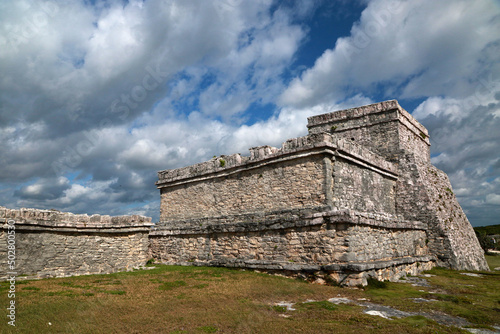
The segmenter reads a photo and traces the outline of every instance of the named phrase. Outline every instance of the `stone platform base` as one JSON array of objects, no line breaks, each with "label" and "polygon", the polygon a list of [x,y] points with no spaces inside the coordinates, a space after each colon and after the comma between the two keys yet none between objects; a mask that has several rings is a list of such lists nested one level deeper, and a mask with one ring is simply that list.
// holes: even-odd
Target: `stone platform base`
[{"label": "stone platform base", "polygon": [[389,261],[379,261],[372,263],[352,263],[345,266],[339,265],[324,266],[327,280],[334,281],[341,285],[352,286],[366,286],[368,278],[372,278],[381,281],[396,281],[405,276],[410,275],[414,276],[419,274],[424,271],[429,270],[436,266],[436,260],[430,257],[424,257],[416,258],[410,257],[408,258],[402,258]]},{"label": "stone platform base", "polygon": [[273,263],[265,261],[217,261],[163,262],[168,265],[199,266],[210,266],[234,268],[248,269],[290,277],[304,279],[316,283],[349,286],[366,286],[370,277],[380,281],[396,281],[405,276],[410,275],[414,276],[419,274],[424,271],[429,270],[436,266],[436,262],[434,258],[427,256],[420,257],[407,257],[385,261],[341,263],[326,265],[313,265],[293,263]]},{"label": "stone platform base", "polygon": [[434,257],[430,256],[427,245],[427,237],[424,224],[416,221],[402,221],[392,215],[377,215],[349,210],[325,210],[317,212],[305,212],[288,210],[270,213],[260,213],[229,216],[207,219],[194,219],[160,224],[154,228],[149,235],[150,245],[150,256],[162,263],[181,265],[196,265],[241,268],[278,272],[293,276],[299,276],[311,279],[315,277],[345,285],[366,285],[369,276],[380,280],[396,280],[407,274],[414,274],[434,267]]}]

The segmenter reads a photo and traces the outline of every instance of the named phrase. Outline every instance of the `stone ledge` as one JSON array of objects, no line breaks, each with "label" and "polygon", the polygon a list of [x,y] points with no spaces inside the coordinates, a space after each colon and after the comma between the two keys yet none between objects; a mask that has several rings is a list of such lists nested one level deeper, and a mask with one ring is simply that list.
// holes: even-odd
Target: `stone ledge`
[{"label": "stone ledge", "polygon": [[[148,233],[154,224],[149,224],[134,226],[87,226],[83,227],[79,226],[51,225],[31,224],[24,222],[15,222],[15,231],[47,232],[52,233],[111,233],[109,234],[118,233],[134,233],[141,232]],[[3,223],[0,227],[3,230],[8,230],[8,225],[4,219],[0,219],[0,224]]]},{"label": "stone ledge", "polygon": [[225,177],[246,171],[266,166],[272,164],[294,160],[314,155],[326,154],[331,156],[335,156],[334,147],[330,144],[326,144],[321,146],[313,146],[280,154],[276,153],[251,161],[245,159],[245,162],[234,165],[226,164],[225,167],[212,166],[206,162],[188,167],[158,172],[160,179],[156,182],[157,188],[171,187],[188,183],[204,181],[209,179]]},{"label": "stone ledge", "polygon": [[318,212],[314,213],[312,208],[308,210],[283,210],[266,213],[258,213],[194,219],[166,222],[162,222],[151,230],[150,237],[163,236],[198,235],[226,233],[236,233],[259,232],[273,230],[282,230],[286,229],[310,227],[326,224],[341,224],[366,225],[383,228],[398,229],[426,230],[426,224],[418,221],[405,221],[393,216],[386,214],[379,214],[363,212],[359,212],[352,210],[333,210]]},{"label": "stone ledge", "polygon": [[260,223],[258,224],[269,222],[275,223],[279,221],[293,221],[305,218],[311,218],[314,213],[318,213],[326,211],[331,208],[327,206],[320,206],[316,207],[309,207],[298,209],[281,209],[265,212],[261,211],[255,212],[250,212],[239,214],[208,217],[207,216],[184,219],[172,220],[160,222],[156,224],[153,230],[162,229],[184,229],[193,227],[198,228],[201,224],[206,227],[211,225],[218,226],[220,225],[227,226],[251,223]]},{"label": "stone ledge", "polygon": [[417,262],[434,262],[437,260],[431,256],[420,256],[418,257],[412,257],[394,258],[390,260],[375,261],[365,262],[353,262],[338,264],[333,264],[322,266],[322,269],[326,271],[353,271],[357,272],[380,269],[404,264],[409,264]]},{"label": "stone ledge", "polygon": [[219,267],[242,268],[268,270],[287,271],[307,271],[312,272],[316,271],[337,272],[361,272],[389,268],[395,266],[420,262],[435,262],[436,260],[431,256],[419,256],[417,257],[412,257],[394,258],[390,260],[381,261],[359,262],[336,263],[324,265],[318,264],[297,263],[257,260],[220,259],[215,260],[186,262],[186,261],[177,262],[173,261],[163,263],[170,265],[197,266],[212,266]]},{"label": "stone ledge", "polygon": [[333,223],[341,223],[346,222],[359,225],[366,225],[397,229],[410,229],[427,230],[427,224],[419,221],[407,221],[389,214],[379,213],[363,212],[347,209],[342,210],[334,210],[312,214],[312,218],[325,217],[329,218],[329,221]]},{"label": "stone ledge", "polygon": [[116,232],[121,233],[126,232],[147,231],[154,225],[151,221],[150,217],[136,215],[124,216],[91,215],[83,214],[76,214],[51,210],[28,209],[24,208],[17,210],[0,207],[0,224],[4,223],[0,228],[7,229],[7,223],[11,220],[15,220],[15,228],[19,230],[23,230],[65,232],[105,232],[112,233]]}]

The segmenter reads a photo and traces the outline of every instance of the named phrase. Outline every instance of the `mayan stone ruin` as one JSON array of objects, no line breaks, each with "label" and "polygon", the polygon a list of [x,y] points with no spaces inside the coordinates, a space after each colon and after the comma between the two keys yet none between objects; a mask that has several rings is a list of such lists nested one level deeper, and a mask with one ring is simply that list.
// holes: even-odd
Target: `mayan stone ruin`
[{"label": "mayan stone ruin", "polygon": [[150,231],[150,255],[162,262],[169,264],[221,266],[257,269],[270,272],[276,271],[292,275],[332,280],[344,285],[365,285],[369,276],[381,280],[395,280],[406,274],[416,274],[437,265],[460,270],[488,270],[484,255],[471,226],[455,197],[447,175],[430,163],[430,145],[428,131],[394,100],[315,116],[308,118],[308,135],[287,140],[280,148],[265,146],[250,148],[250,157],[237,154],[213,158],[209,161],[178,169],[159,171],[157,185],[161,193],[160,222]]},{"label": "mayan stone ruin", "polygon": [[[160,222],[154,225],[149,217],[75,214],[53,210],[0,208],[0,254],[7,259],[8,247],[8,234],[15,225],[16,270],[19,275],[50,277],[108,273],[142,267],[150,257],[167,264],[221,266],[253,269],[345,285],[365,285],[370,277],[381,280],[396,280],[407,274],[415,275],[436,265],[461,270],[488,270],[484,255],[471,226],[456,199],[447,176],[430,163],[428,131],[393,100],[308,118],[309,135],[288,140],[279,148],[264,146],[251,148],[249,157],[238,154],[216,157],[206,162],[178,169],[161,171],[156,184],[161,194]],[[7,268],[2,268],[0,276],[5,278]]]}]

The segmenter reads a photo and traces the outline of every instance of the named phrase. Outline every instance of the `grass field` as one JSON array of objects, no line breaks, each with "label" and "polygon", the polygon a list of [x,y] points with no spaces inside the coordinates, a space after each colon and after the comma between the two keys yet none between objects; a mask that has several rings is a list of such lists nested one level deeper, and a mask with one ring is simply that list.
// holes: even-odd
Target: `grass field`
[{"label": "grass field", "polygon": [[[423,287],[397,283],[378,284],[362,289],[352,289],[312,284],[302,281],[248,271],[221,268],[191,267],[157,265],[155,269],[112,274],[26,281],[18,281],[16,285],[16,330],[7,324],[8,282],[0,283],[0,306],[5,314],[0,323],[0,333],[227,333],[461,333],[461,329],[441,325],[422,316],[415,316],[391,320],[362,313],[363,307],[355,305],[336,305],[326,301],[333,297],[345,297],[354,300],[365,299],[375,303],[391,306],[404,311],[440,312],[465,318],[476,327],[488,327],[500,323],[500,272],[483,272],[482,278],[462,275],[458,272],[437,268],[430,271],[434,276],[427,278],[432,287]],[[283,301],[294,303],[294,311],[275,304]],[[487,259],[493,267],[499,266],[500,258],[491,256]],[[433,302],[415,303],[412,298],[434,299]]]}]

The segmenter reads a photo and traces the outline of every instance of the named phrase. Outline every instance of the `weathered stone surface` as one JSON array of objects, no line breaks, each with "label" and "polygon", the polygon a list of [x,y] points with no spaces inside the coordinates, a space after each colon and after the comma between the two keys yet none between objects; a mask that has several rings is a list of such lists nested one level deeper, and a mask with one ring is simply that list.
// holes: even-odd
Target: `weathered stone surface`
[{"label": "weathered stone surface", "polygon": [[166,263],[243,267],[294,272],[313,271],[323,272],[340,282],[352,285],[366,283],[366,278],[393,279],[407,272],[414,274],[438,264],[458,269],[487,270],[484,256],[470,225],[453,195],[446,175],[430,164],[428,131],[393,100],[308,118],[309,135],[288,140],[279,148],[264,146],[251,148],[249,158],[238,154],[223,156],[192,166],[159,172],[157,185],[161,192],[161,211],[160,222],[150,235],[152,256]]},{"label": "weathered stone surface", "polygon": [[308,126],[310,133],[319,133],[323,131],[330,131],[340,136],[358,142],[398,164],[398,177],[395,196],[396,213],[409,220],[426,222],[431,254],[437,256],[439,265],[457,269],[480,270],[488,270],[484,256],[471,226],[452,192],[452,188],[445,173],[431,165],[429,152],[430,142],[427,130],[420,124],[394,100],[379,103],[308,118]]},{"label": "weathered stone surface", "polygon": [[382,155],[390,161],[397,163],[398,169],[398,177],[394,195],[395,213],[407,220],[424,222],[428,226],[427,230],[430,253],[437,257],[439,265],[456,269],[479,270],[489,270],[484,255],[471,226],[454,195],[449,181],[445,173],[431,165],[429,152],[430,142],[427,130],[399,105],[395,99],[379,103],[308,118],[308,126],[310,133],[318,133],[322,131],[332,131],[339,136],[353,140]]},{"label": "weathered stone surface", "polygon": [[307,126],[310,134],[326,132],[334,133],[340,137],[350,139],[379,154],[391,161],[398,162],[399,150],[406,150],[413,153],[421,160],[430,163],[430,143],[427,129],[416,120],[394,100],[378,103],[316,116],[309,117]]},{"label": "weathered stone surface", "polygon": [[13,270],[6,265],[0,267],[0,277],[5,276],[7,272],[15,272],[19,275],[33,275],[41,277],[66,276],[88,274],[108,273],[123,270],[127,270],[144,265],[147,260],[149,243],[148,234],[152,225],[151,218],[136,215],[115,217],[95,215],[79,215],[51,210],[24,209],[14,210],[0,207],[0,258],[8,259],[8,249],[7,236],[9,229],[8,225],[14,225],[15,237],[15,264]]}]

